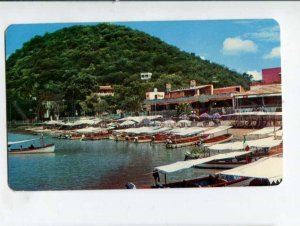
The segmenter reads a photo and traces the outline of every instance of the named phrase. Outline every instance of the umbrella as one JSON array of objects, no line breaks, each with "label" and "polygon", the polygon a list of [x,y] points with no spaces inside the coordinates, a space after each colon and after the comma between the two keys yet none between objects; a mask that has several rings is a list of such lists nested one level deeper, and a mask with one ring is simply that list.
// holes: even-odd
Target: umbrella
[{"label": "umbrella", "polygon": [[213,119],[220,119],[222,116],[218,113],[214,113],[212,116]]},{"label": "umbrella", "polygon": [[211,117],[208,113],[204,113],[200,115],[200,118],[211,118]]}]

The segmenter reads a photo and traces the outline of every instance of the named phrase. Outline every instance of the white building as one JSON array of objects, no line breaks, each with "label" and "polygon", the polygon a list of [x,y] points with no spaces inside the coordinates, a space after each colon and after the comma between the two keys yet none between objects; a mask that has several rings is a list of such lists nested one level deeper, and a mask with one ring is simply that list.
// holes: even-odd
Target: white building
[{"label": "white building", "polygon": [[152,73],[148,72],[145,72],[140,74],[141,76],[141,80],[147,80],[151,79]]},{"label": "white building", "polygon": [[146,92],[146,100],[151,100],[160,99],[164,99],[165,95],[165,93],[163,92],[158,92],[156,87],[155,89],[154,87],[154,91],[152,92]]}]

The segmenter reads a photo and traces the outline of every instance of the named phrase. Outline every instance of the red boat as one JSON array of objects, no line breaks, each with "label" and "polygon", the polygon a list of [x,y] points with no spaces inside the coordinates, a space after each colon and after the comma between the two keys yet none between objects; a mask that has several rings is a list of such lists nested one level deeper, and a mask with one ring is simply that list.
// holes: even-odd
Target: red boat
[{"label": "red boat", "polygon": [[83,137],[82,140],[90,141],[97,140],[108,139],[111,133],[109,132],[100,132],[98,133],[88,134]]},{"label": "red boat", "polygon": [[184,137],[178,136],[172,137],[167,139],[166,143],[166,147],[169,148],[177,148],[181,147],[194,145],[199,143],[201,139],[201,137],[199,134],[198,136]]},{"label": "red boat", "polygon": [[231,134],[226,134],[222,135],[211,138],[205,140],[202,142],[206,145],[212,145],[221,143],[229,141],[233,138],[233,135]]},{"label": "red boat", "polygon": [[165,133],[160,133],[158,134],[154,134],[156,135],[152,136],[152,142],[155,143],[166,143],[166,140],[171,136]]},{"label": "red boat", "polygon": [[148,135],[143,135],[139,136],[126,136],[126,141],[129,141],[137,143],[142,143],[151,142],[152,140],[152,136]]}]

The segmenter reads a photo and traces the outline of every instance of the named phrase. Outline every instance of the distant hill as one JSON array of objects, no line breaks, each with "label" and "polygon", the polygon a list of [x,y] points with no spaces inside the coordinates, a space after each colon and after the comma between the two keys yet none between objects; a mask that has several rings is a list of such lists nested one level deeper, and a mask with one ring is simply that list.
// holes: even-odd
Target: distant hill
[{"label": "distant hill", "polygon": [[[43,36],[37,36],[32,39],[8,58],[6,64],[7,94],[8,102],[18,101],[22,105],[28,105],[34,96],[37,102],[52,100],[58,100],[75,101],[84,100],[87,95],[97,90],[98,85],[116,85],[116,97],[120,101],[131,95],[137,95],[137,99],[142,100],[145,92],[154,88],[163,89],[166,82],[171,82],[174,88],[188,84],[189,80],[194,79],[200,84],[206,84],[219,81],[213,85],[217,87],[238,84],[248,88],[249,78],[246,74],[242,75],[223,66],[203,60],[199,57],[181,50],[143,32],[131,29],[127,27],[103,23],[95,26],[75,26],[62,29],[52,33],[48,33]],[[153,72],[152,80],[144,82],[139,79],[141,72]]]}]

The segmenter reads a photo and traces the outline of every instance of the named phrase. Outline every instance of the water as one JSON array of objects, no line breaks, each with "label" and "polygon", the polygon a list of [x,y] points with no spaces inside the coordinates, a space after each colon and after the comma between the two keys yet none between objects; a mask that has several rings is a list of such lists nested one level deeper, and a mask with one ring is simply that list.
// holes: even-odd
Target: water
[{"label": "water", "polygon": [[[62,190],[85,189],[124,189],[127,182],[133,182],[138,188],[151,186],[154,182],[153,178],[151,173],[154,167],[179,161],[184,160],[184,154],[189,148],[175,149],[166,149],[164,144],[158,144],[152,145],[149,143],[139,144],[124,142],[116,142],[111,140],[91,141],[87,141],[81,142],[77,140],[60,140],[49,137],[45,137],[46,143],[55,143],[56,147],[55,153],[46,154],[8,155],[8,182],[10,187],[14,190]],[[211,172],[211,170],[190,169],[171,174],[167,178],[168,182],[204,176]],[[25,134],[9,133],[8,140],[13,141],[36,138],[37,136]],[[160,180],[164,183],[164,177]]]}]

